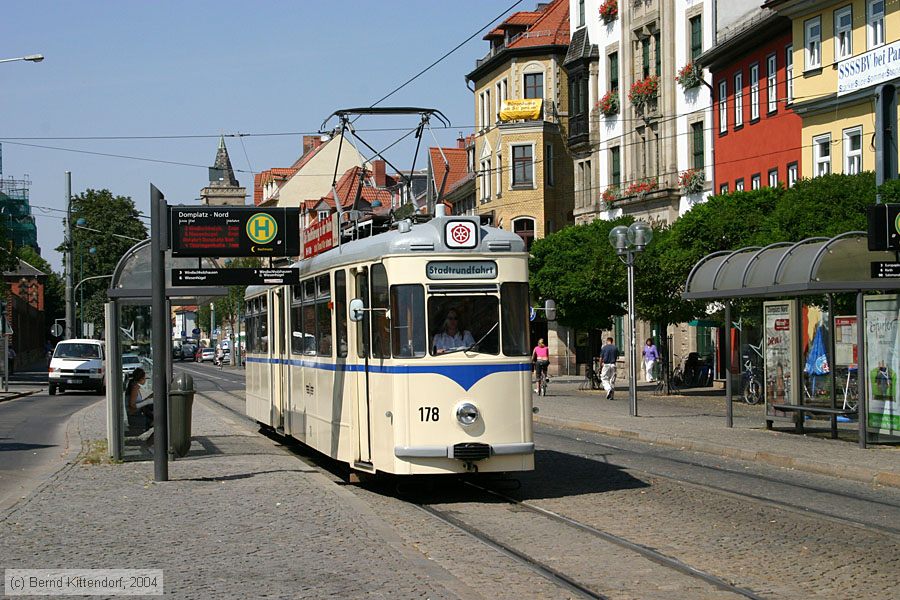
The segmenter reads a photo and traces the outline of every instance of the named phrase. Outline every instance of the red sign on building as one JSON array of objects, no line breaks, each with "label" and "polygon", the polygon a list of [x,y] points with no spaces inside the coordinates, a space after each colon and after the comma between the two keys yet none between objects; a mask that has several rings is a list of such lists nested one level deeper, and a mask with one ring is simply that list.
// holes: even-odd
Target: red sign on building
[{"label": "red sign on building", "polygon": [[303,258],[309,258],[334,247],[335,243],[334,228],[333,222],[331,218],[323,220],[318,220],[308,227],[306,229],[304,233],[304,247]]}]

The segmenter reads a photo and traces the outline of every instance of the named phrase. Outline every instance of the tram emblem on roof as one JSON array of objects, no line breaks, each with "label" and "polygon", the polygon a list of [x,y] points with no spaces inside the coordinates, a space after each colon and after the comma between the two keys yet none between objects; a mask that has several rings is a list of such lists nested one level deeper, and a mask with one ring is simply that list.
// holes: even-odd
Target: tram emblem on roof
[{"label": "tram emblem on roof", "polygon": [[450,248],[475,248],[478,244],[478,234],[477,225],[471,221],[462,221],[450,220],[445,225],[445,244]]}]

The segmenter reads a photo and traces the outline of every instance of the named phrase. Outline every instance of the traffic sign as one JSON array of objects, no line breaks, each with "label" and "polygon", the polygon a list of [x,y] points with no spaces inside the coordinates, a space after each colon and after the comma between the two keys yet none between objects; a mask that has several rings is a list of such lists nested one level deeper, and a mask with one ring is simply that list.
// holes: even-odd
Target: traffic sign
[{"label": "traffic sign", "polygon": [[51,327],[50,332],[53,337],[62,337],[64,330],[61,324],[56,323]]},{"label": "traffic sign", "polygon": [[299,269],[293,268],[233,268],[231,269],[172,269],[172,286],[220,286],[243,285],[298,285],[300,281]]},{"label": "traffic sign", "polygon": [[192,257],[295,256],[300,255],[300,208],[211,207],[193,206],[171,206],[170,211],[170,234],[172,255]]},{"label": "traffic sign", "polygon": [[201,330],[199,328],[195,328],[192,330],[192,334],[195,336],[197,336],[201,334]]}]

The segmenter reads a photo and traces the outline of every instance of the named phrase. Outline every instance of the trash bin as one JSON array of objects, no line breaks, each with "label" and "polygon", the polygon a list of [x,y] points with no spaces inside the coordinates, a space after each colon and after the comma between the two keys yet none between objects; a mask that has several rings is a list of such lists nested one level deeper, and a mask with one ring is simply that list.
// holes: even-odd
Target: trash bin
[{"label": "trash bin", "polygon": [[183,458],[189,451],[191,439],[191,419],[193,399],[195,393],[192,376],[186,373],[180,373],[174,379],[169,392],[169,414],[170,420],[169,453]]}]

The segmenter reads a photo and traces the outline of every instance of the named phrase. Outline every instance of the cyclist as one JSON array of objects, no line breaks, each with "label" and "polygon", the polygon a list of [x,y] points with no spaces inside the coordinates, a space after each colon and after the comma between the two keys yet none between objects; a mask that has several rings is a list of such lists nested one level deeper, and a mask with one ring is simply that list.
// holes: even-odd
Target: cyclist
[{"label": "cyclist", "polygon": [[547,372],[550,360],[549,359],[549,348],[546,346],[543,338],[540,338],[532,354],[532,360],[536,365],[536,376],[538,384],[538,393],[541,393],[541,385],[547,378]]}]

